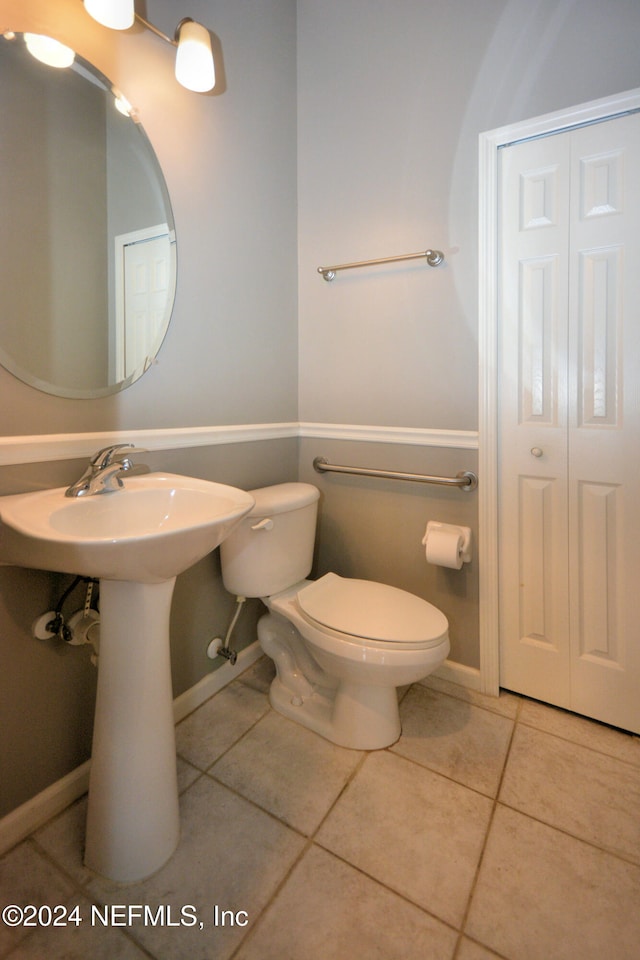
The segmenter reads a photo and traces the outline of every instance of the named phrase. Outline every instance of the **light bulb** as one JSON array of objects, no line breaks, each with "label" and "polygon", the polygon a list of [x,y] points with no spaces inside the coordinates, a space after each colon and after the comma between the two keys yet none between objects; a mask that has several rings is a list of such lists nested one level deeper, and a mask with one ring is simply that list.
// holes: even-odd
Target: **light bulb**
[{"label": "light bulb", "polygon": [[133,25],[135,18],[134,0],[84,0],[85,9],[97,22],[109,28],[119,30],[125,30]]},{"label": "light bulb", "polygon": [[132,106],[126,98],[121,94],[114,94],[114,102],[117,109],[124,117],[131,117],[133,110]]},{"label": "light bulb", "polygon": [[75,54],[73,50],[54,39],[44,35],[29,33],[24,33],[25,42],[30,54],[40,61],[50,66],[58,68],[67,68],[74,62]]},{"label": "light bulb", "polygon": [[179,26],[178,35],[178,46],[176,55],[175,74],[179,83],[188,89],[195,92],[207,92],[215,86],[215,71],[210,38],[208,30],[200,24],[190,20],[186,20]]}]

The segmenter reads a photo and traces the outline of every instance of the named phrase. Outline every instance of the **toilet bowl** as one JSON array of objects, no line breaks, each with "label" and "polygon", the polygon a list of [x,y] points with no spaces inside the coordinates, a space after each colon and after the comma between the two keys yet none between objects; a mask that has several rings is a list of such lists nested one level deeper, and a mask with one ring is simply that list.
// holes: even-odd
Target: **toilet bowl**
[{"label": "toilet bowl", "polygon": [[289,483],[250,491],[256,502],[252,511],[220,546],[224,586],[237,596],[261,598],[269,610],[258,622],[258,637],[264,652],[274,660],[277,674],[270,687],[270,701],[274,709],[337,744],[355,749],[381,749],[396,741],[401,731],[396,688],[424,678],[444,662],[449,652],[448,624],[445,615],[430,603],[403,590],[377,582],[344,578],[330,572],[314,582],[306,579],[311,568],[319,491],[309,484]]}]

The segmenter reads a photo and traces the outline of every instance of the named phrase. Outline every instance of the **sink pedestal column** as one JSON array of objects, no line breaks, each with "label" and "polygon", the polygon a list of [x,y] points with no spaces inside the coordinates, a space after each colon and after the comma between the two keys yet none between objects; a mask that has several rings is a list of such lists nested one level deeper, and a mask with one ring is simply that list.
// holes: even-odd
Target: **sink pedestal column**
[{"label": "sink pedestal column", "polygon": [[179,815],[169,637],[169,618],[175,578],[156,584],[107,580],[100,580],[100,640],[97,695],[90,778],[85,857],[86,865],[105,877],[121,882],[134,882],[155,873],[172,855],[179,841]]}]

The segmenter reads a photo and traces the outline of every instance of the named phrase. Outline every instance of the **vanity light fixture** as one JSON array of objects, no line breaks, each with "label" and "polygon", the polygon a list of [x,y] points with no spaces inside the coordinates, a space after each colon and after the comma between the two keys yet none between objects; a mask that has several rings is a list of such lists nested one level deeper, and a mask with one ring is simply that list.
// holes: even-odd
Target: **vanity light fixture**
[{"label": "vanity light fixture", "polygon": [[25,33],[24,38],[27,49],[33,57],[49,66],[60,68],[67,68],[75,61],[75,51],[54,39],[44,35],[29,33]]},{"label": "vanity light fixture", "polygon": [[176,48],[175,76],[180,84],[191,91],[204,93],[210,91],[215,86],[215,70],[210,37],[208,29],[190,18],[183,18],[177,25],[173,39],[162,32],[134,11],[134,0],[83,0],[86,11],[99,23],[112,29],[126,30],[136,21],[141,24],[163,40]]},{"label": "vanity light fixture", "polygon": [[84,0],[85,9],[97,22],[110,29],[122,30],[130,28],[133,24],[135,19],[134,0]]},{"label": "vanity light fixture", "polygon": [[195,92],[206,92],[214,88],[215,82],[215,72],[209,32],[205,27],[189,18],[185,18],[178,25],[176,29],[177,50],[176,55],[175,74],[179,83],[186,88]]}]

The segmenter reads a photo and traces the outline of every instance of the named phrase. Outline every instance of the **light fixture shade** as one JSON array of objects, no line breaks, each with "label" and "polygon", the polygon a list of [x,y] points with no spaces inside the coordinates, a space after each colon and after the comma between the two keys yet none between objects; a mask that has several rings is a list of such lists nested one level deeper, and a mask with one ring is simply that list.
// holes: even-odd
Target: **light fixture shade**
[{"label": "light fixture shade", "polygon": [[134,0],[84,0],[85,9],[97,22],[109,28],[119,30],[125,30],[133,25],[135,18]]},{"label": "light fixture shade", "polygon": [[58,41],[48,36],[30,33],[25,33],[24,38],[27,48],[31,55],[40,61],[50,66],[58,68],[67,68],[74,62],[75,52],[70,48],[62,44]]},{"label": "light fixture shade", "polygon": [[210,38],[208,30],[202,25],[191,20],[184,20],[178,28],[178,46],[176,55],[175,74],[177,79],[182,86],[194,92],[207,92],[215,86],[215,71]]}]

